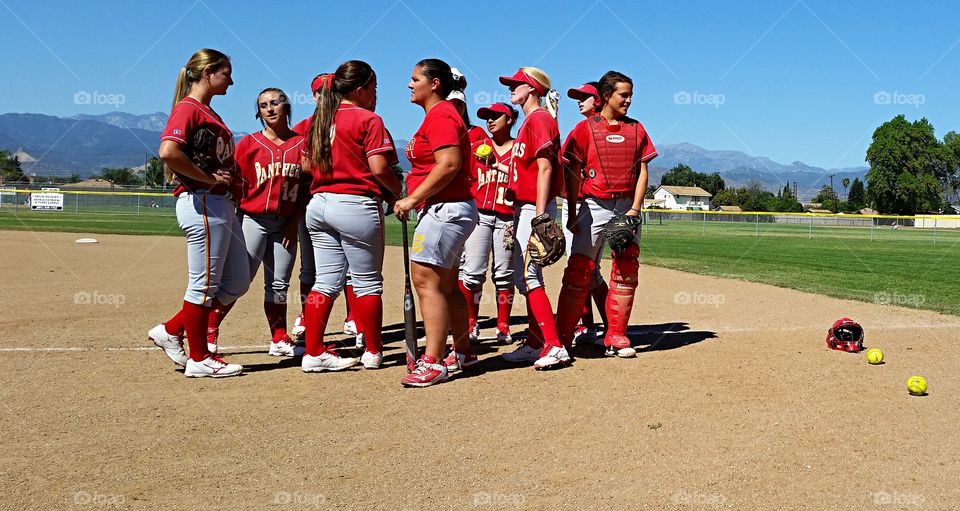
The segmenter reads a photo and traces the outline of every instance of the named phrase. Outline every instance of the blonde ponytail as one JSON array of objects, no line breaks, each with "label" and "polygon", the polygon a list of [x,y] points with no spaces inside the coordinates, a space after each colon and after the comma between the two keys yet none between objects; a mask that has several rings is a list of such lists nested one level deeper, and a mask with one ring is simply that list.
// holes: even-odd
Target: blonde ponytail
[{"label": "blonde ponytail", "polygon": [[558,92],[554,89],[550,89],[547,94],[545,100],[545,107],[550,114],[554,119],[558,119],[558,111],[559,101],[560,97]]}]

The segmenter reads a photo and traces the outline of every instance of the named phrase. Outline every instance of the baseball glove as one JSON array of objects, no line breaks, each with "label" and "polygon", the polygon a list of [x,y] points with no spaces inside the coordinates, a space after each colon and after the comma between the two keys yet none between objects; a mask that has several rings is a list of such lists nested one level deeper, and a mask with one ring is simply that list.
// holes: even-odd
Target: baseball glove
[{"label": "baseball glove", "polygon": [[641,222],[639,216],[616,215],[608,221],[603,230],[605,238],[613,251],[617,252],[621,251],[634,241]]},{"label": "baseball glove", "polygon": [[513,223],[508,223],[503,230],[503,246],[505,250],[510,251],[514,250],[515,244],[515,229]]},{"label": "baseball glove", "polygon": [[527,251],[532,261],[539,267],[547,267],[557,262],[565,252],[565,242],[564,235],[560,227],[549,214],[544,213],[535,217],[531,220],[532,232],[527,245]]},{"label": "baseball glove", "polygon": [[216,137],[213,132],[206,128],[201,128],[196,130],[191,140],[190,149],[190,153],[191,159],[195,165],[205,172],[211,174],[218,170],[218,163],[215,159],[214,155],[216,152]]}]

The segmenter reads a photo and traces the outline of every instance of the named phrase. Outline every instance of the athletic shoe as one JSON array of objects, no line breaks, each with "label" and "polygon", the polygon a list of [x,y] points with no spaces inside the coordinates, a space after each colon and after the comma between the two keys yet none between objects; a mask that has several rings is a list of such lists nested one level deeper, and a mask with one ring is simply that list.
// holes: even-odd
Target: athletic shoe
[{"label": "athletic shoe", "polygon": [[359,360],[365,369],[379,369],[383,359],[383,353],[373,353],[365,351]]},{"label": "athletic shoe", "polygon": [[548,346],[545,354],[538,359],[534,364],[535,370],[540,370],[561,367],[571,364],[571,360],[567,351],[564,347],[552,346]]},{"label": "athletic shoe", "polygon": [[512,337],[508,330],[497,331],[496,342],[499,345],[510,345],[513,341]]},{"label": "athletic shoe", "polygon": [[208,342],[207,345],[209,353],[214,355],[218,353],[218,344],[216,343],[212,343]]},{"label": "athletic shoe", "polygon": [[474,324],[469,331],[469,338],[471,344],[480,344],[479,333],[479,324]]},{"label": "athletic shoe", "polygon": [[448,375],[447,369],[445,365],[436,363],[436,360],[425,355],[418,360],[417,365],[413,372],[405,376],[402,380],[402,385],[409,387],[425,387],[443,382],[447,379]]},{"label": "athletic shoe", "polygon": [[159,324],[151,329],[148,333],[148,337],[155,345],[163,350],[165,354],[169,358],[176,364],[183,367],[187,364],[188,358],[183,349],[183,340],[182,336],[175,336],[167,333],[164,324]]},{"label": "athletic shoe", "polygon": [[477,364],[479,361],[475,353],[462,354],[452,350],[449,355],[443,360],[443,363],[449,373],[468,369]]},{"label": "athletic shoe", "polygon": [[613,345],[606,348],[605,356],[611,357],[615,356],[621,358],[634,358],[637,354],[636,350],[632,347],[628,347],[616,349]]},{"label": "athletic shoe", "polygon": [[208,350],[210,354],[218,354],[218,348],[219,328],[208,328],[207,335],[207,344]]},{"label": "athletic shoe", "polygon": [[344,321],[343,330],[344,335],[355,335],[358,333],[355,321],[354,320]]},{"label": "athletic shoe", "polygon": [[364,334],[362,333],[358,333],[356,334],[355,343],[355,347],[359,349],[363,349],[365,347],[364,340]]},{"label": "athletic shoe", "polygon": [[220,356],[210,355],[200,362],[189,359],[187,362],[184,374],[188,377],[212,377],[214,378],[236,376],[242,374],[243,370],[243,366],[239,364],[227,364]]},{"label": "athletic shoe", "polygon": [[532,347],[526,344],[521,344],[517,349],[510,353],[507,353],[501,356],[506,361],[512,363],[532,363],[538,361],[540,358],[540,350]]},{"label": "athletic shoe", "polygon": [[576,327],[573,336],[573,345],[580,345],[591,344],[595,342],[596,337],[596,333],[592,330],[586,327],[581,325]]},{"label": "athletic shoe", "polygon": [[291,338],[285,336],[285,337],[275,342],[271,342],[269,348],[269,355],[274,356],[291,357],[298,356],[303,354],[303,350],[301,347],[297,347]]},{"label": "athletic shoe", "polygon": [[303,372],[340,371],[351,367],[357,364],[359,360],[355,358],[343,358],[330,349],[318,356],[304,355],[302,361],[301,368]]},{"label": "athletic shoe", "polygon": [[291,333],[295,339],[299,340],[303,339],[305,335],[305,331],[304,318],[303,312],[300,312],[296,317],[294,323]]}]

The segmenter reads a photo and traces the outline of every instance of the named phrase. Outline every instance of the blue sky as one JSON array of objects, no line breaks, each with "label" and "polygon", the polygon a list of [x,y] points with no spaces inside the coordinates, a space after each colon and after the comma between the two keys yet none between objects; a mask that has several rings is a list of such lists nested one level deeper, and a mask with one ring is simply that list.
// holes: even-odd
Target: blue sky
[{"label": "blue sky", "polygon": [[[555,9],[522,2],[459,3],[457,8],[438,9],[435,2],[415,0],[244,3],[208,0],[179,2],[60,1],[36,2],[0,0],[0,65],[6,70],[0,112],[30,112],[61,116],[119,110],[138,114],[169,110],[176,73],[197,47],[215,47],[232,56],[236,86],[212,104],[234,131],[253,131],[259,127],[253,117],[255,96],[263,87],[280,86],[293,98],[296,119],[309,115],[309,80],[351,58],[369,61],[379,75],[379,112],[396,138],[406,139],[416,130],[423,112],[409,103],[406,85],[414,63],[424,57],[441,57],[466,72],[472,113],[484,100],[507,97],[497,78],[523,65],[536,65],[549,73],[560,92],[615,69],[634,78],[636,98],[630,114],[643,122],[657,144],[689,142],[712,149],[734,149],[788,163],[797,160],[823,167],[861,166],[874,127],[898,114],[931,119],[939,136],[950,130],[960,131],[960,104],[956,96],[960,64],[960,8],[948,2],[853,2],[777,0],[758,2],[631,2],[610,0],[557,3]],[[560,116],[563,135],[580,119],[573,101],[563,97]],[[74,100],[85,92],[97,93],[87,105]]]}]

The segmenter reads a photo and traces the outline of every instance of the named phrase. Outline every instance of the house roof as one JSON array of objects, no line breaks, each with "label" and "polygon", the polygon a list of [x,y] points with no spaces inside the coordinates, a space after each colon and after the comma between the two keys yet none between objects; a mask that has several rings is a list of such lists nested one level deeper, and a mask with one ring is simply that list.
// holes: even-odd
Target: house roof
[{"label": "house roof", "polygon": [[732,212],[742,212],[742,209],[738,206],[718,206],[715,211]]},{"label": "house roof", "polygon": [[649,199],[645,198],[644,201],[644,206],[657,205],[662,205],[666,202],[662,199]]},{"label": "house roof", "polygon": [[675,196],[685,195],[683,196],[710,197],[713,195],[699,187],[668,186],[660,186],[660,189],[665,190]]},{"label": "house roof", "polygon": [[827,209],[809,208],[805,211],[809,213],[826,214],[832,214],[832,211]]}]

